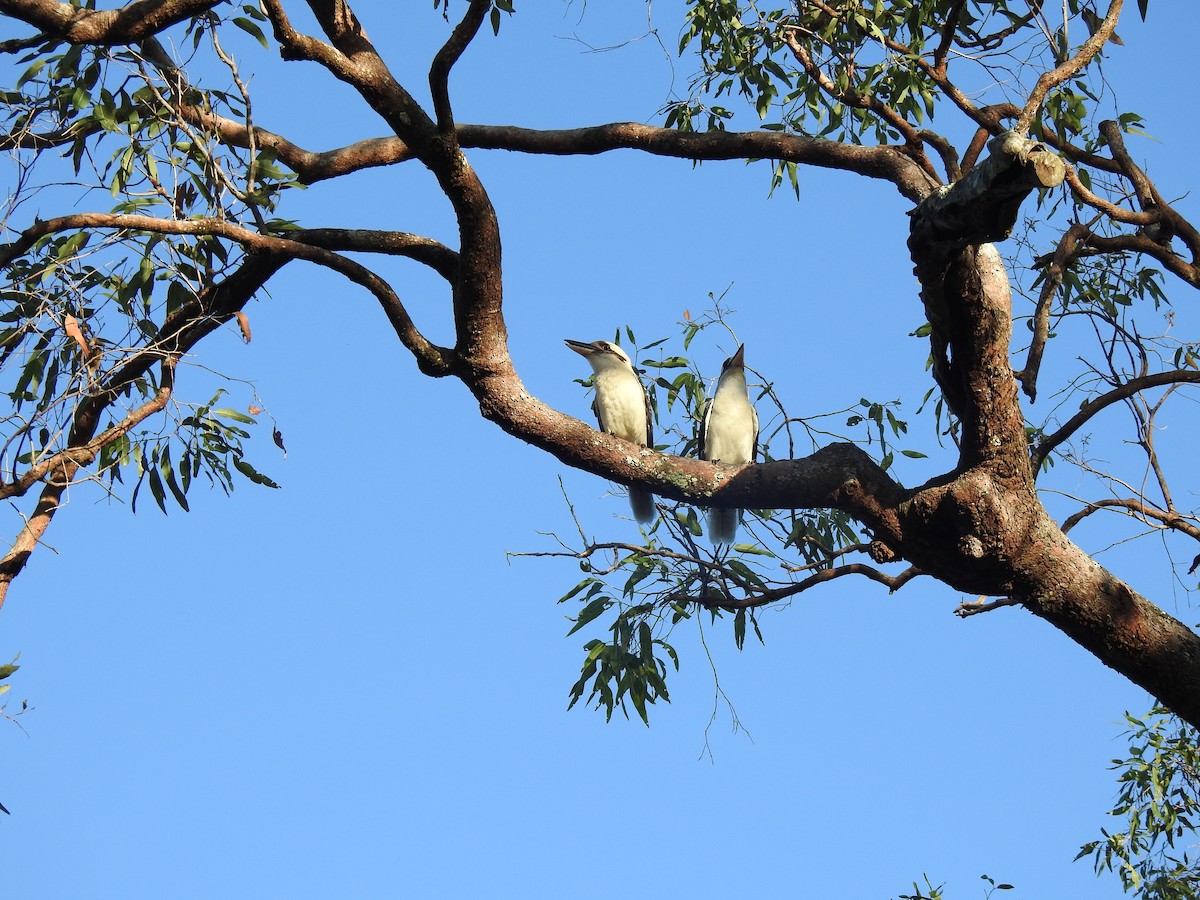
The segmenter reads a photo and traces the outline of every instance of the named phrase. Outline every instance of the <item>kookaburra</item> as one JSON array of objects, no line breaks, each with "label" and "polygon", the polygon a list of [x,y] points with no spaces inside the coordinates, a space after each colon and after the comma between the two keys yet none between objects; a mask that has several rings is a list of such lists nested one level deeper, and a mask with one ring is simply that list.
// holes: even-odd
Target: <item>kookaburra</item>
[{"label": "kookaburra", "polygon": [[[653,447],[653,429],[649,397],[627,354],[617,345],[603,340],[587,343],[566,339],[567,346],[587,359],[594,373],[595,394],[592,406],[601,431],[642,446]],[[655,514],[654,496],[644,490],[629,487],[629,498],[635,519],[642,524],[652,522]]]},{"label": "kookaburra", "polygon": [[[707,401],[700,426],[699,451],[702,459],[725,464],[746,464],[754,461],[759,427],[757,413],[748,396],[744,365],[744,344],[724,363],[713,397]],[[708,513],[709,537],[714,544],[731,544],[734,540],[741,510],[735,509],[710,509]]]}]

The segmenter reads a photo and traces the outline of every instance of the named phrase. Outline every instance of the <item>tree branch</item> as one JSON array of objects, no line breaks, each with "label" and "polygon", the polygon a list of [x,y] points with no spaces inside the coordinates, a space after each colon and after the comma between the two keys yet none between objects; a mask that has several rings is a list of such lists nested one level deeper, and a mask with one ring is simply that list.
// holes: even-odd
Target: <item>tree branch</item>
[{"label": "tree branch", "polygon": [[1027,134],[1041,106],[1050,90],[1067,80],[1087,66],[1100,51],[1113,33],[1121,11],[1123,0],[1111,0],[1108,12],[1092,34],[1081,46],[1075,55],[1064,61],[1054,69],[1043,73],[1038,79],[1013,127],[1020,134]]},{"label": "tree branch", "polygon": [[1022,601],[1014,598],[1003,598],[991,601],[985,601],[981,599],[974,601],[964,601],[954,610],[954,614],[960,618],[964,618],[989,612],[999,608],[1021,605]]},{"label": "tree branch", "polygon": [[560,130],[541,130],[495,125],[459,125],[458,132],[461,146],[555,155],[594,155],[620,149],[634,149],[654,155],[693,160],[774,159],[845,171],[890,182],[908,199],[919,203],[938,186],[938,181],[897,147],[851,145],[799,135],[768,131],[744,132],[686,132],[627,122]]},{"label": "tree branch", "polygon": [[[163,360],[160,387],[153,398],[133,411],[121,422],[104,432],[101,436],[53,455],[44,466],[34,467],[41,471],[38,477],[18,493],[22,494],[38,480],[50,476],[41,493],[32,515],[25,522],[9,550],[0,560],[0,606],[2,606],[12,581],[21,572],[33,551],[41,540],[61,505],[62,497],[80,468],[93,462],[102,447],[126,433],[140,422],[164,409],[170,397],[173,385],[174,360]],[[72,434],[73,443],[86,436]],[[82,422],[77,415],[76,427]]]},{"label": "tree branch", "polygon": [[[379,302],[402,343],[414,356],[422,373],[436,377],[451,374],[458,364],[455,352],[431,343],[420,332],[390,285],[376,274],[360,264],[321,247],[295,240],[266,235],[221,219],[168,220],[144,216],[97,213],[80,213],[37,222],[9,244],[0,246],[0,266],[5,265],[32,246],[39,238],[52,233],[85,229],[113,229],[184,235],[216,235],[239,243],[252,251],[305,260],[330,268],[370,291]],[[435,258],[439,256],[435,248],[418,240],[410,243],[408,255]],[[401,252],[404,239],[394,236],[392,240],[381,240],[379,247],[391,247],[391,252]],[[446,255],[440,254],[439,264],[444,265]]]},{"label": "tree branch", "polygon": [[[1008,359],[1011,330],[1011,289],[1001,258],[989,241],[1007,237],[1017,218],[1021,202],[1036,188],[1061,183],[1066,166],[1042,144],[1009,132],[990,142],[991,155],[957,182],[933,194],[913,211],[908,244],[921,287],[921,295],[931,328],[930,336],[934,376],[950,409],[963,423],[959,461],[966,467],[1003,456],[1008,447],[1024,445],[1024,424]],[[1014,470],[1008,473],[1022,480],[1029,475]]]},{"label": "tree branch", "polygon": [[909,244],[915,258],[927,259],[933,254],[945,259],[966,245],[1006,239],[1015,224],[1021,203],[1033,190],[1059,185],[1066,176],[1066,165],[1042,143],[1026,139],[1013,132],[1007,132],[989,142],[990,155],[960,180],[935,192],[913,212]]},{"label": "tree branch", "polygon": [[475,36],[492,6],[492,0],[470,0],[468,10],[447,41],[434,57],[428,76],[438,130],[442,135],[453,135],[454,121],[448,88],[449,72]]},{"label": "tree branch", "polygon": [[1069,531],[1090,515],[1103,509],[1119,509],[1143,520],[1152,520],[1159,523],[1164,527],[1180,532],[1200,542],[1200,528],[1196,524],[1172,510],[1161,510],[1139,499],[1127,498],[1107,498],[1100,500],[1088,502],[1084,508],[1071,515],[1063,522],[1061,527],[1064,533]]},{"label": "tree branch", "polygon": [[758,608],[788,599],[821,584],[852,575],[862,576],[888,588],[893,594],[914,578],[926,573],[912,566],[893,577],[865,563],[848,563],[840,566],[823,569],[804,579],[793,584],[748,595],[744,598],[719,600],[709,597],[686,597],[676,596],[671,599],[694,603],[705,608],[716,608],[727,611]]},{"label": "tree branch", "polygon": [[1090,233],[1090,229],[1081,223],[1073,223],[1061,238],[1053,255],[1044,266],[1042,276],[1043,280],[1033,318],[1033,333],[1024,368],[1015,375],[1031,402],[1036,399],[1036,384],[1046,343],[1049,339],[1051,314],[1054,300],[1061,286],[1064,275],[1076,254],[1076,249],[1081,239]]},{"label": "tree branch", "polygon": [[[122,420],[95,437],[81,444],[70,446],[39,461],[11,483],[0,483],[0,500],[23,496],[37,483],[56,470],[63,472],[69,471],[73,474],[65,480],[69,483],[75,470],[93,463],[104,447],[123,436],[143,421],[164,409],[172,392],[175,361],[169,358],[162,361],[163,371],[160,387],[153,398],[130,412]],[[5,561],[0,558],[0,572],[4,571]]]},{"label": "tree branch", "polygon": [[1089,401],[1065,424],[1042,440],[1031,453],[1033,467],[1036,472],[1054,449],[1068,439],[1087,422],[1102,410],[1141,391],[1160,386],[1187,383],[1200,383],[1200,373],[1195,370],[1172,370],[1137,377],[1104,394]]},{"label": "tree branch", "polygon": [[1178,235],[1188,247],[1192,255],[1193,267],[1200,259],[1200,232],[1185,218],[1164,201],[1148,177],[1133,161],[1127,152],[1119,125],[1110,119],[1101,122],[1099,128],[1123,174],[1133,186],[1139,205],[1143,212],[1153,215],[1153,223],[1137,223],[1146,225],[1145,234],[1158,244],[1169,245],[1172,237]]},{"label": "tree branch", "polygon": [[418,235],[402,232],[354,229],[316,228],[312,229],[300,229],[288,232],[289,240],[332,251],[356,251],[400,256],[412,259],[425,265],[432,269],[453,285],[457,277],[459,254],[437,241]]},{"label": "tree branch", "polygon": [[[815,63],[808,49],[796,36],[800,29],[784,27],[781,40],[789,49],[806,74],[828,97],[850,107],[869,111],[898,132],[904,138],[908,154],[932,179],[936,179],[936,175],[923,150],[923,142],[916,128],[897,112],[882,101],[871,91],[857,91],[849,82],[843,90],[839,88],[824,69]],[[827,14],[836,16],[836,11],[825,6]]]},{"label": "tree branch", "polygon": [[0,0],[0,11],[73,44],[117,45],[136,42],[151,37],[174,24],[218,6],[224,0],[136,0],[116,10],[92,10],[54,0]]}]

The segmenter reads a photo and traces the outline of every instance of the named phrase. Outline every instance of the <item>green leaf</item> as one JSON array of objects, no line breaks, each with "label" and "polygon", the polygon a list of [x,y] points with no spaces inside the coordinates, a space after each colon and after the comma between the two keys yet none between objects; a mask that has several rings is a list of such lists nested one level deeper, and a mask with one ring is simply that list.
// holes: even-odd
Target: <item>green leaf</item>
[{"label": "green leaf", "polygon": [[253,482],[271,488],[278,489],[280,486],[268,477],[255,469],[247,462],[241,458],[237,458],[233,460],[235,468],[244,476]]},{"label": "green leaf", "polygon": [[774,558],[777,555],[767,549],[754,544],[742,543],[734,545],[732,549],[736,552],[741,553],[755,555],[766,556]]},{"label": "green leaf", "polygon": [[152,495],[162,512],[167,515],[167,510],[165,504],[165,492],[157,466],[151,466],[146,471],[147,479]]},{"label": "green leaf", "polygon": [[255,38],[265,49],[269,49],[269,43],[261,28],[256,23],[245,17],[234,17],[231,21],[237,26]]},{"label": "green leaf", "polygon": [[687,368],[690,364],[689,360],[683,357],[675,356],[662,360],[644,360],[640,363],[647,368]]},{"label": "green leaf", "polygon": [[171,464],[169,446],[163,454],[159,465],[169,490],[176,501],[185,512],[190,511],[186,497],[177,480],[174,468]]},{"label": "green leaf", "polygon": [[556,603],[562,603],[575,596],[586,587],[590,585],[594,585],[599,586],[600,582],[595,577],[589,577],[584,579],[559,599]]},{"label": "green leaf", "polygon": [[256,424],[256,419],[239,411],[228,408],[220,408],[212,410],[213,415],[231,420],[248,424]]},{"label": "green leaf", "polygon": [[9,663],[11,664],[0,665],[0,680],[3,680],[9,677],[21,667],[19,665]]},{"label": "green leaf", "polygon": [[567,636],[573,634],[603,614],[612,604],[612,599],[605,597],[598,597],[585,606],[580,612],[573,627],[567,632]]},{"label": "green leaf", "polygon": [[15,86],[18,92],[22,88],[24,84],[36,77],[49,60],[45,58],[42,58],[33,63],[18,79]]}]

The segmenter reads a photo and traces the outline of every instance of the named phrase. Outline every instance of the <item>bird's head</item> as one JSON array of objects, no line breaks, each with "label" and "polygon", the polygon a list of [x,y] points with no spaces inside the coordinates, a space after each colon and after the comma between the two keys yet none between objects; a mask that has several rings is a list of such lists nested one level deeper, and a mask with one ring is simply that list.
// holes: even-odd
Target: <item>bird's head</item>
[{"label": "bird's head", "polygon": [[588,343],[568,339],[564,340],[567,346],[587,359],[596,373],[608,369],[627,369],[632,370],[633,366],[629,357],[619,345],[603,340]]},{"label": "bird's head", "polygon": [[729,358],[725,360],[722,366],[722,373],[731,369],[744,369],[744,344],[738,346],[738,350]]}]

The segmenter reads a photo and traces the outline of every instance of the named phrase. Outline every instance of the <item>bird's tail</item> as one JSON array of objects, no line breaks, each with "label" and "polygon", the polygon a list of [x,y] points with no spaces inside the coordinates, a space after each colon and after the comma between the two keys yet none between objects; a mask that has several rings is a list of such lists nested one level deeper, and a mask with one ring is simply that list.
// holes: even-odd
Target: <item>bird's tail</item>
[{"label": "bird's tail", "polygon": [[653,521],[656,511],[654,495],[641,489],[629,488],[629,498],[634,517],[639,523],[647,524]]},{"label": "bird's tail", "polygon": [[739,521],[740,509],[715,509],[708,509],[707,515],[710,539],[713,544],[733,544]]}]

